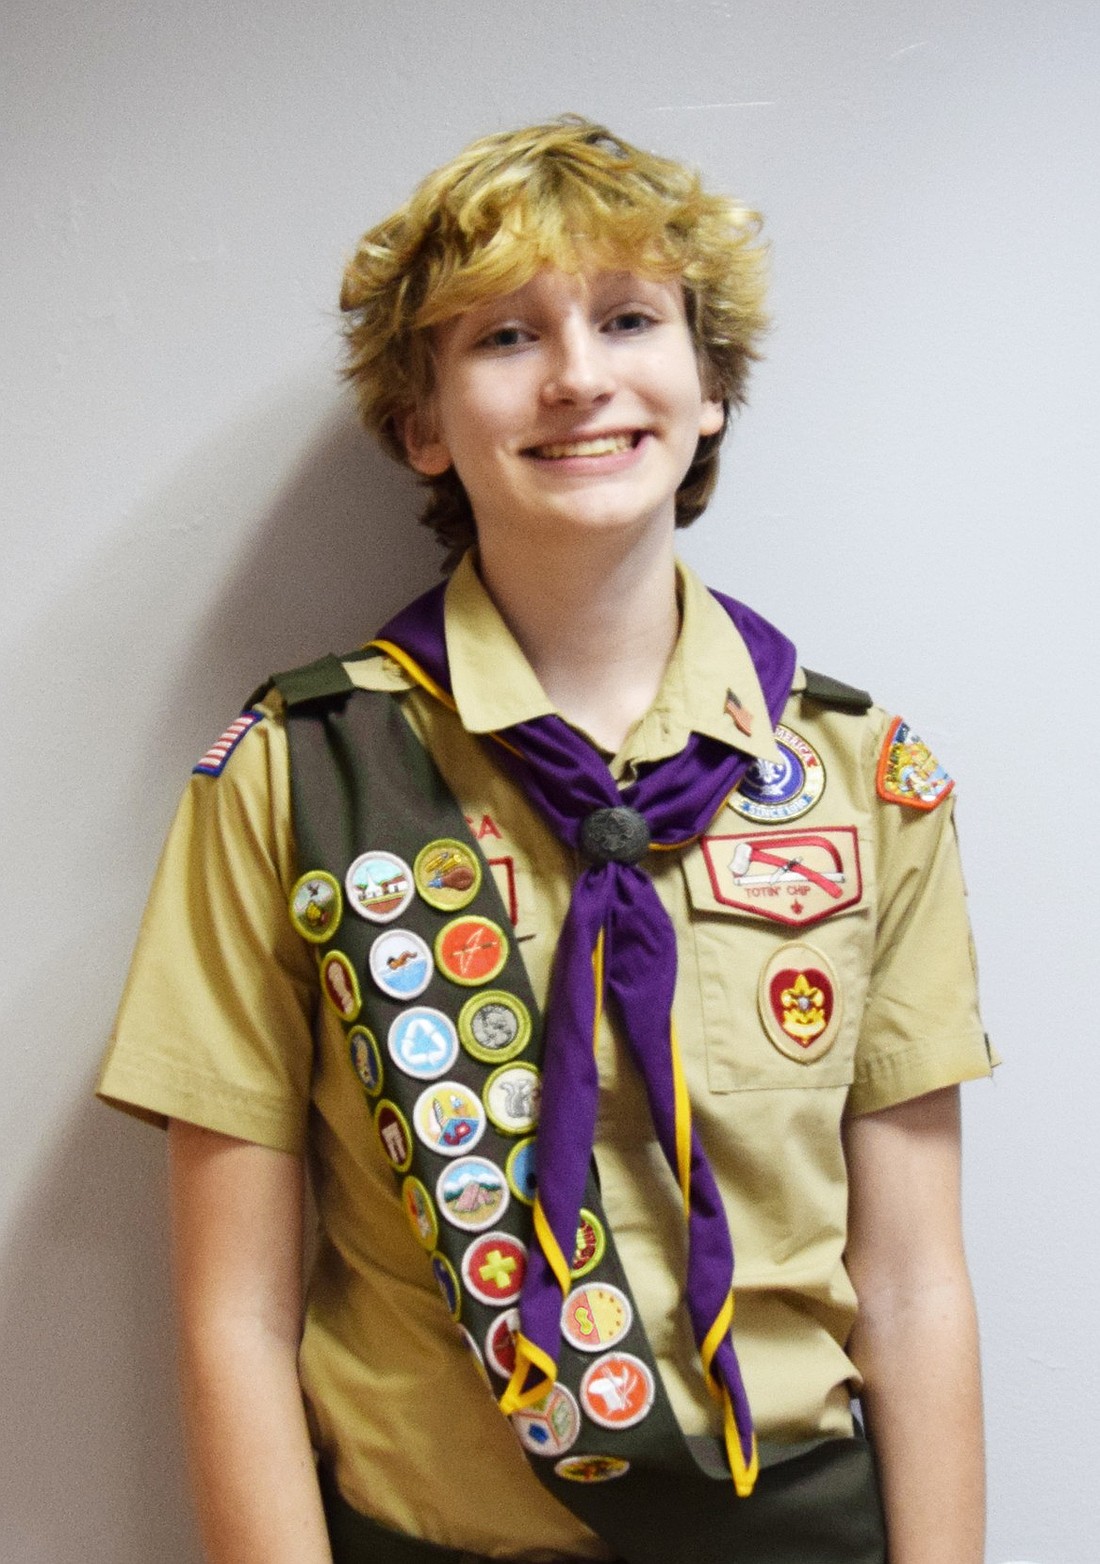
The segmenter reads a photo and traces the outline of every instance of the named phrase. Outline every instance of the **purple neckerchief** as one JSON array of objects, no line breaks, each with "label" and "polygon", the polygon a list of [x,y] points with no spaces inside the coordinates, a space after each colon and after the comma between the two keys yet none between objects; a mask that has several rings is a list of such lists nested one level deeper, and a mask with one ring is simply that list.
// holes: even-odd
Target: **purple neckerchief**
[{"label": "purple neckerchief", "polygon": [[[751,1413],[728,1326],[717,1323],[732,1315],[733,1250],[720,1194],[694,1127],[686,1137],[691,1113],[682,1090],[678,1107],[672,1020],[676,967],[675,930],[647,874],[630,862],[590,862],[578,878],[560,934],[546,1012],[542,1094],[537,1143],[538,1187],[534,1236],[520,1302],[520,1342],[533,1347],[526,1361],[554,1378],[561,1339],[560,1315],[595,1132],[599,1083],[593,1043],[602,998],[594,978],[594,959],[599,965],[632,1058],[645,1084],[656,1135],[683,1190],[690,1147],[686,1300],[707,1380],[727,1410],[727,1446],[739,1491],[749,1491],[756,1469]],[[685,846],[704,832],[753,759],[714,737],[694,732],[679,754],[645,766],[635,781],[620,790],[598,750],[559,716],[547,715],[512,725],[499,734],[493,757],[515,780],[561,841],[582,854],[581,825],[596,811],[625,806],[644,817],[654,847]],[[400,611],[375,638],[375,644],[400,651],[451,699],[444,621],[444,583]],[[753,610],[721,594],[713,593],[741,636],[753,662],[773,727],[789,696],[796,660],[794,644]],[[510,1411],[534,1398],[520,1376],[502,1399]],[[552,1237],[540,1232],[540,1209]]]}]

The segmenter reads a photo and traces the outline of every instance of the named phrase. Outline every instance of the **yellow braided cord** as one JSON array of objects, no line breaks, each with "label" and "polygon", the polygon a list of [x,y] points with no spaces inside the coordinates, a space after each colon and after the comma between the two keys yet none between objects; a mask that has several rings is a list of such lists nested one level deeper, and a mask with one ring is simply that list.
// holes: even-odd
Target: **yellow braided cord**
[{"label": "yellow braided cord", "polygon": [[691,1165],[691,1138],[692,1134],[690,1101],[674,1022],[670,1021],[670,1047],[674,1094],[674,1109],[677,1167],[684,1208],[685,1221],[690,1219]]},{"label": "yellow braided cord", "polygon": [[729,1393],[723,1390],[724,1409],[723,1426],[725,1447],[735,1488],[739,1497],[747,1497],[752,1493],[759,1471],[758,1449],[755,1433],[751,1436],[752,1455],[749,1464],[745,1463]]},{"label": "yellow braided cord", "polygon": [[715,1353],[731,1330],[734,1313],[734,1302],[732,1289],[700,1347],[700,1355],[705,1376],[712,1393],[719,1393],[720,1387],[711,1372],[711,1366]]},{"label": "yellow braided cord", "polygon": [[[538,1402],[549,1392],[557,1378],[557,1365],[542,1349],[519,1332],[515,1336],[516,1364],[508,1385],[499,1400],[498,1405],[504,1415],[509,1416]],[[524,1391],[523,1387],[531,1368],[540,1370],[544,1377],[529,1389]]]},{"label": "yellow braided cord", "polygon": [[604,988],[604,947],[605,939],[604,930],[601,928],[598,934],[592,957],[594,992],[593,1049],[594,1056],[598,1052],[600,1028],[602,1023]]},{"label": "yellow braided cord", "polygon": [[533,1213],[533,1226],[537,1240],[553,1272],[561,1290],[563,1297],[568,1293],[571,1284],[570,1259],[566,1258],[562,1251],[539,1199],[536,1195]]},{"label": "yellow braided cord", "polygon": [[452,711],[457,711],[456,702],[412,657],[396,644],[386,640],[375,640],[366,644],[378,649],[397,663],[417,683]]}]

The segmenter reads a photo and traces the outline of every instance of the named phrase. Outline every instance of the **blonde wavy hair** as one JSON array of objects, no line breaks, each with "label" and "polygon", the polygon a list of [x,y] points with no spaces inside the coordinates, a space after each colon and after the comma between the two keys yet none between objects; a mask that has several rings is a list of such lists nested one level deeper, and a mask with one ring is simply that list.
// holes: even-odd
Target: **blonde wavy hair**
[{"label": "blonde wavy hair", "polygon": [[[422,404],[433,388],[432,327],[486,299],[521,287],[546,265],[574,272],[594,266],[629,270],[663,280],[680,278],[706,395],[722,400],[726,412],[744,402],[748,371],[765,329],[766,257],[758,214],[723,196],[706,193],[695,171],[638,149],[584,118],[567,114],[558,120],[480,139],[423,181],[403,206],[363,236],[344,273],[340,304],[346,318],[347,361],[344,373],[355,387],[362,420],[394,457],[408,464],[399,426],[405,414]],[[447,552],[446,570],[476,538],[475,517],[454,469],[425,481],[431,492],[421,520],[434,530]],[[716,483],[720,433],[702,437],[676,497],[676,525],[685,527],[702,512]]]}]

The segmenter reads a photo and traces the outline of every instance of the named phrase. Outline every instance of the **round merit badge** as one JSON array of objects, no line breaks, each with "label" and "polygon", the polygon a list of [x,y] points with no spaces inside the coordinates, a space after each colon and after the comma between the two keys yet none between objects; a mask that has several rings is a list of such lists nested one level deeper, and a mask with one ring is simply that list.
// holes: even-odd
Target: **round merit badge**
[{"label": "round merit badge", "polygon": [[435,958],[440,971],[452,981],[462,985],[473,986],[490,981],[498,975],[504,966],[508,955],[508,942],[503,930],[489,919],[476,915],[468,915],[451,920],[438,934],[435,941]]},{"label": "round merit badge", "polygon": [[618,1344],[628,1334],[632,1321],[632,1308],[625,1294],[618,1288],[606,1283],[590,1283],[573,1290],[563,1302],[561,1317],[562,1334],[575,1347],[588,1353],[605,1350]]},{"label": "round merit badge", "polygon": [[526,1006],[517,997],[504,991],[493,989],[472,995],[463,1006],[458,1017],[458,1033],[463,1046],[473,1057],[483,1062],[501,1063],[513,1058],[525,1048],[531,1036],[531,1018]]},{"label": "round merit badge", "polygon": [[525,1205],[533,1205],[537,1187],[536,1160],[536,1141],[534,1137],[528,1137],[518,1142],[509,1152],[505,1166],[505,1174],[512,1193]]},{"label": "round merit badge", "polygon": [[480,888],[482,875],[479,859],[472,847],[453,839],[436,839],[422,848],[414,861],[413,872],[416,888],[423,900],[436,909],[444,911],[458,911],[472,901]]},{"label": "round merit badge", "polygon": [[776,725],[775,734],[779,755],[778,761],[757,759],[748,770],[739,787],[726,801],[733,810],[749,820],[770,822],[792,820],[808,812],[821,797],[825,786],[825,772],[820,756],[804,738],[782,725]]},{"label": "round merit badge", "polygon": [[451,1262],[441,1252],[437,1251],[431,1255],[432,1271],[445,1303],[453,1318],[458,1321],[461,1311],[461,1292],[457,1277]]},{"label": "round merit badge", "polygon": [[381,1053],[376,1039],[371,1031],[363,1026],[354,1026],[348,1034],[349,1054],[356,1073],[362,1085],[370,1096],[376,1096],[381,1089],[383,1078]]},{"label": "round merit badge", "polygon": [[655,1393],[653,1376],[646,1364],[632,1354],[621,1352],[611,1352],[597,1359],[586,1371],[581,1381],[580,1394],[582,1406],[589,1417],[598,1425],[611,1429],[628,1428],[642,1421],[651,1408]]},{"label": "round merit badge", "polygon": [[789,943],[776,950],[763,968],[758,987],[758,1006],[764,1029],[773,1045],[786,1056],[802,1064],[809,1064],[822,1057],[832,1047],[840,1027],[842,1008],[840,991],[835,972],[825,955],[815,947],[805,943]]},{"label": "round merit badge", "polygon": [[289,906],[291,921],[298,932],[311,942],[322,943],[331,938],[340,921],[342,910],[342,893],[338,882],[333,876],[323,871],[314,871],[300,877],[292,889]]},{"label": "round merit badge", "polygon": [[521,1062],[503,1066],[492,1072],[485,1084],[483,1094],[486,1110],[495,1127],[508,1135],[525,1135],[534,1130],[538,1121],[541,1098],[541,1080],[539,1072],[534,1065]]},{"label": "round merit badge", "polygon": [[571,1274],[574,1279],[579,1279],[593,1271],[603,1258],[606,1247],[606,1237],[602,1223],[591,1211],[582,1207],[579,1213],[576,1242],[571,1264]]},{"label": "round merit badge", "polygon": [[556,1464],[554,1470],[559,1478],[582,1483],[593,1483],[611,1480],[623,1476],[630,1468],[630,1462],[624,1458],[603,1454],[580,1454],[565,1457]]},{"label": "round merit badge", "polygon": [[417,1135],[426,1146],[444,1157],[456,1157],[473,1148],[481,1138],[486,1124],[485,1110],[477,1096],[460,1082],[449,1080],[428,1088],[418,1098],[413,1111],[413,1120]]},{"label": "round merit badge", "polygon": [[329,1002],[343,1020],[350,1022],[355,1020],[361,1007],[361,995],[357,975],[349,959],[342,951],[334,950],[327,953],[322,959],[321,970],[322,987]]},{"label": "round merit badge", "polygon": [[402,1201],[415,1238],[422,1247],[430,1251],[435,1249],[438,1239],[438,1223],[428,1191],[418,1178],[410,1175],[402,1183]]},{"label": "round merit badge", "polygon": [[389,852],[374,850],[359,855],[347,870],[345,882],[349,906],[362,917],[372,922],[387,923],[398,917],[411,900],[413,892],[412,873],[404,860]]},{"label": "round merit badge", "polygon": [[406,930],[390,930],[380,935],[372,944],[369,957],[369,964],[372,977],[383,993],[394,999],[408,999],[417,997],[427,987],[432,975],[431,954],[426,944],[418,935]]},{"label": "round merit badge", "polygon": [[426,1006],[413,1006],[399,1013],[390,1026],[388,1034],[388,1049],[393,1060],[404,1073],[419,1079],[431,1080],[443,1075],[450,1069],[458,1055],[458,1039],[453,1024],[442,1012]]},{"label": "round merit badge", "polygon": [[543,1397],[528,1408],[513,1414],[511,1421],[521,1442],[528,1451],[546,1457],[560,1456],[575,1443],[580,1431],[581,1421],[580,1410],[573,1395],[562,1384],[554,1384]]},{"label": "round merit badge", "polygon": [[381,1099],[375,1110],[374,1121],[385,1155],[397,1172],[406,1172],[412,1163],[413,1143],[407,1122],[398,1106],[387,1099]]},{"label": "round merit badge", "polygon": [[510,1379],[516,1367],[516,1355],[515,1336],[520,1327],[519,1309],[509,1308],[494,1319],[486,1334],[485,1343],[485,1358],[495,1372],[506,1379]]},{"label": "round merit badge", "polygon": [[479,1237],[467,1249],[462,1260],[463,1279],[470,1293],[481,1302],[500,1307],[512,1303],[519,1297],[526,1271],[527,1250],[522,1242],[508,1233],[496,1230]]},{"label": "round merit badge", "polygon": [[436,1183],[436,1195],[439,1207],[444,1217],[456,1227],[473,1232],[481,1232],[491,1227],[508,1206],[510,1197],[504,1175],[500,1169],[486,1158],[474,1156],[461,1158],[443,1169]]}]

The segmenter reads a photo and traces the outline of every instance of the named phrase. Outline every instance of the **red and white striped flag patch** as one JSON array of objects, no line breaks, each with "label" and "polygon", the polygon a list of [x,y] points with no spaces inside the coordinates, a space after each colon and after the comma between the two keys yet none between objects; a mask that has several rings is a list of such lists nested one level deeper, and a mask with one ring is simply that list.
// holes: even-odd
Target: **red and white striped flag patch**
[{"label": "red and white striped flag patch", "polygon": [[193,772],[216,777],[220,775],[233,752],[248,731],[263,719],[264,713],[255,709],[248,709],[241,714],[225,731],[193,768]]}]

